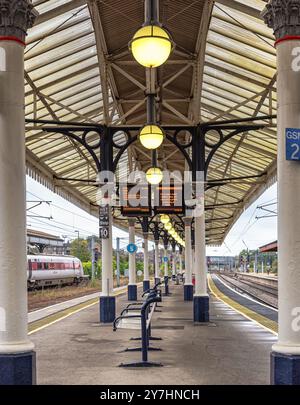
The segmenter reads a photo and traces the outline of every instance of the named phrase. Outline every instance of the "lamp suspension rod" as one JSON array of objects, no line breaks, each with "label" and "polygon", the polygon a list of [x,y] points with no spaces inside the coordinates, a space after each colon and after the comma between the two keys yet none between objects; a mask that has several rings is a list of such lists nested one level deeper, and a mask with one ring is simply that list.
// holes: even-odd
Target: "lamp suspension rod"
[{"label": "lamp suspension rod", "polygon": [[147,97],[147,124],[156,124],[156,113],[155,98],[155,94],[148,94]]},{"label": "lamp suspension rod", "polygon": [[156,169],[157,165],[157,152],[156,150],[152,150],[152,167],[155,167]]},{"label": "lamp suspension rod", "polygon": [[145,0],[145,25],[158,25],[159,23],[159,0]]}]

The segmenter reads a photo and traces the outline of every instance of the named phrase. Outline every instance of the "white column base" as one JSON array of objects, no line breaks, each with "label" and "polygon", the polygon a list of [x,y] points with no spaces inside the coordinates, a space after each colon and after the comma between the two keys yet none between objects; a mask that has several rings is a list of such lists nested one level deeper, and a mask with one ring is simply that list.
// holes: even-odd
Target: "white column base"
[{"label": "white column base", "polygon": [[31,341],[27,340],[29,341],[23,342],[20,343],[20,342],[13,344],[0,344],[0,354],[5,354],[18,353],[29,352],[33,350],[35,346],[34,345]]},{"label": "white column base", "polygon": [[272,346],[272,350],[275,352],[286,354],[296,355],[300,355],[300,345],[298,346],[292,345],[288,345],[280,344],[280,342],[277,343],[276,343]]}]

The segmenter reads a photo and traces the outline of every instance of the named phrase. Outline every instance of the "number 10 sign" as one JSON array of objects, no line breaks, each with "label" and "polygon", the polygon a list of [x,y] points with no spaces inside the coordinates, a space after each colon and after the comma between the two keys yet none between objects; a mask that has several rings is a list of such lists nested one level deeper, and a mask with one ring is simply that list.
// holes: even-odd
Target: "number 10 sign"
[{"label": "number 10 sign", "polygon": [[293,161],[299,161],[300,159],[300,129],[294,128],[287,128],[286,131],[286,160]]}]

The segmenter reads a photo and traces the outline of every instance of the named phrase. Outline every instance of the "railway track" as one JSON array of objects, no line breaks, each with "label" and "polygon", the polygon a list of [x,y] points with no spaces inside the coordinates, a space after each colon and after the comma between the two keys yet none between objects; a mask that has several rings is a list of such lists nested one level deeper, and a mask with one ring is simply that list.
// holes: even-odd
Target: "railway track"
[{"label": "railway track", "polygon": [[240,292],[249,296],[263,303],[278,309],[278,298],[277,279],[273,278],[270,279],[247,275],[240,274],[236,273],[232,275],[224,274],[219,274],[218,272],[218,277],[233,288]]}]

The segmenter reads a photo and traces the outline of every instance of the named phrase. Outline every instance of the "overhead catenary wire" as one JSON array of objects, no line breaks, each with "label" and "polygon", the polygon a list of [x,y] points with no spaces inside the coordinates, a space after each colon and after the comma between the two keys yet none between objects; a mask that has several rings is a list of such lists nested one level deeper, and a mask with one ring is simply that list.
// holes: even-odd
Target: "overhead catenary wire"
[{"label": "overhead catenary wire", "polygon": [[[79,230],[82,233],[89,236],[92,235],[91,231],[88,231],[78,227],[74,226],[66,225],[62,223],[53,221],[57,223],[46,222],[41,220],[37,218],[31,218],[31,221],[35,221],[44,225],[46,225],[53,228],[58,229],[69,232],[72,231],[68,228],[73,228],[75,233],[75,230]],[[63,225],[63,227],[61,226],[59,225]]]},{"label": "overhead catenary wire", "polygon": [[[74,215],[89,221],[92,222],[97,223],[98,220],[95,218],[91,216],[90,218],[81,214],[74,212],[66,208],[60,206],[51,202],[51,205],[56,208],[57,208],[66,212],[68,212]],[[42,199],[38,196],[35,194],[31,192],[27,191],[27,193],[41,200],[42,202]]]}]

